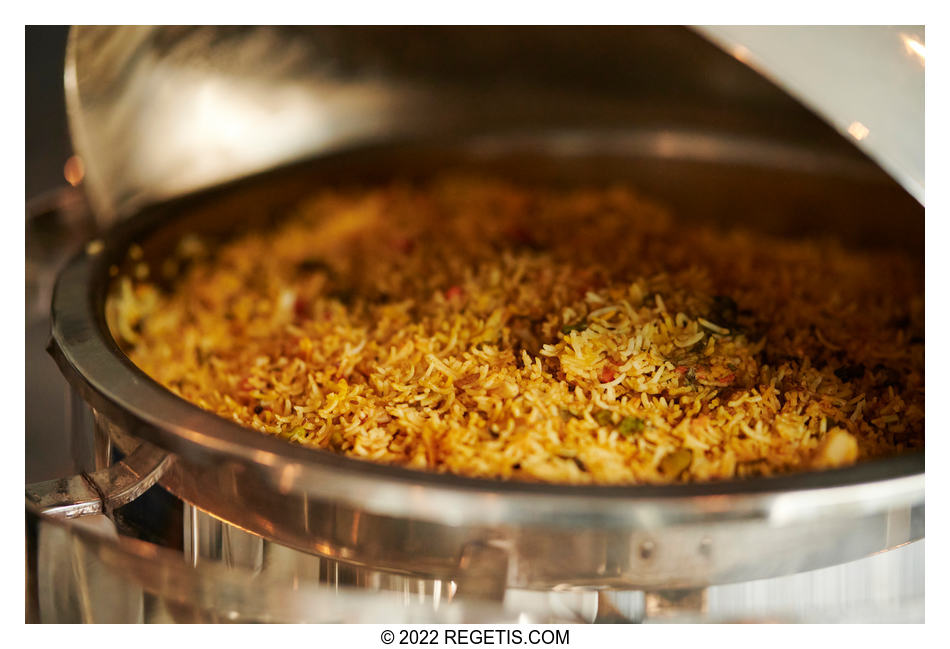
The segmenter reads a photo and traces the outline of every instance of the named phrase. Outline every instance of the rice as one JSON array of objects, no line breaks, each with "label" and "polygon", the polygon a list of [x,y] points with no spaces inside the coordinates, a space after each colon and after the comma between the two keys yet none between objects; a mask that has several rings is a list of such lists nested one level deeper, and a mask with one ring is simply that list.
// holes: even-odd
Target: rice
[{"label": "rice", "polygon": [[923,447],[923,296],[920,262],[891,252],[856,252],[829,241],[780,240],[749,232],[685,226],[660,207],[627,188],[549,189],[471,177],[444,177],[419,185],[394,183],[363,190],[323,190],[305,201],[275,230],[244,234],[212,251],[196,237],[186,237],[168,268],[181,269],[170,292],[143,273],[118,276],[107,309],[112,332],[136,365],[189,402],[248,427],[301,444],[378,462],[477,477],[575,483],[662,483],[763,475],[840,466]]}]

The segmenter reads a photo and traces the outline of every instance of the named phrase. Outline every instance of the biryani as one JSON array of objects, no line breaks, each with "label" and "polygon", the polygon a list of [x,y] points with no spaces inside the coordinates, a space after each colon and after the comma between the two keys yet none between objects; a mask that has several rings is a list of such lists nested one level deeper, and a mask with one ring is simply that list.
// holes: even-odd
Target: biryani
[{"label": "biryani", "polygon": [[836,467],[924,447],[923,265],[893,252],[852,251],[832,241],[778,239],[747,231],[687,225],[628,187],[548,188],[460,175],[413,184],[396,182],[359,189],[327,189],[314,193],[271,230],[246,232],[217,247],[190,235],[158,269],[138,264],[133,273],[117,276],[107,308],[111,331],[135,364],[175,394],[232,421],[294,443],[369,461],[473,477],[570,483],[626,484],[704,481]]}]

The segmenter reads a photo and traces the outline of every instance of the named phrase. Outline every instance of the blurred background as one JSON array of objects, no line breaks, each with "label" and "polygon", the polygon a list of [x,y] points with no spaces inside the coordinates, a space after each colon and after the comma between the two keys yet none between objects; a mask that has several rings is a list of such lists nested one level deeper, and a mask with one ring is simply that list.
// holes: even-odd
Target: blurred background
[{"label": "blurred background", "polygon": [[67,392],[65,382],[45,348],[49,334],[48,313],[48,293],[51,287],[52,271],[67,254],[59,245],[65,243],[65,251],[72,251],[82,243],[80,237],[68,230],[70,225],[79,225],[79,233],[84,230],[82,224],[63,219],[64,214],[75,215],[82,196],[65,179],[64,168],[72,153],[67,124],[64,95],[63,72],[68,26],[27,26],[25,32],[26,83],[25,130],[26,137],[25,190],[27,205],[26,247],[27,271],[26,319],[26,481],[30,483],[70,474],[73,466],[67,441]]},{"label": "blurred background", "polygon": [[66,117],[63,84],[63,67],[69,26],[27,26],[25,35],[26,51],[26,163],[26,200],[34,198],[47,191],[58,188],[65,184],[63,168],[71,153]]}]

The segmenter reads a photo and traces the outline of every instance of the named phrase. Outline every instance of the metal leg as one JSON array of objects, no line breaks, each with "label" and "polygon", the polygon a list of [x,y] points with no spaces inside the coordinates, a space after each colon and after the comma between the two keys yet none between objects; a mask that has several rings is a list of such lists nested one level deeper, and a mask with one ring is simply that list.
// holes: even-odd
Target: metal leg
[{"label": "metal leg", "polygon": [[70,452],[76,472],[90,472],[107,467],[108,463],[100,464],[100,455],[99,448],[100,444],[98,427],[94,425],[92,409],[84,401],[75,388],[70,387],[67,393],[67,398],[69,417],[69,440]]},{"label": "metal leg", "polygon": [[120,462],[92,473],[82,473],[75,476],[27,485],[26,490],[26,502],[43,514],[68,518],[93,514],[105,514],[110,517],[112,510],[135,499],[156,483],[170,463],[170,457],[164,452],[143,442],[139,447]]},{"label": "metal leg", "polygon": [[113,462],[113,442],[104,419],[96,415],[93,437],[94,439],[94,450],[95,470],[99,470],[109,467]]}]

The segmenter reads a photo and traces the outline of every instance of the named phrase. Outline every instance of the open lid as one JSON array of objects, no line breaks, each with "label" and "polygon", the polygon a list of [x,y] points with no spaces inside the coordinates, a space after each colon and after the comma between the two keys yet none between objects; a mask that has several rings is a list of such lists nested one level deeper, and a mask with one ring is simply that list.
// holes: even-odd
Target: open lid
[{"label": "open lid", "polygon": [[925,201],[924,147],[924,101],[925,51],[924,28],[920,26],[704,26],[696,29],[735,57],[758,71],[822,116],[844,136],[851,139],[923,205]]},{"label": "open lid", "polygon": [[[716,27],[693,31],[680,27],[335,27],[77,26],[70,31],[65,70],[67,110],[73,144],[85,167],[84,186],[99,222],[110,222],[147,205],[299,160],[375,141],[529,132],[646,129],[783,140],[819,151],[830,149],[864,158],[794,97],[798,97],[869,153],[918,200],[923,201],[923,29]],[[742,63],[754,63],[764,77]]]}]

